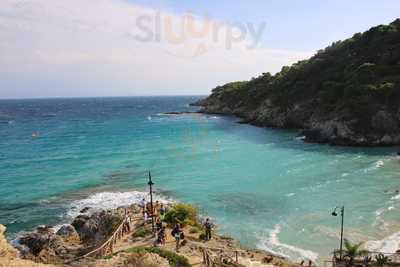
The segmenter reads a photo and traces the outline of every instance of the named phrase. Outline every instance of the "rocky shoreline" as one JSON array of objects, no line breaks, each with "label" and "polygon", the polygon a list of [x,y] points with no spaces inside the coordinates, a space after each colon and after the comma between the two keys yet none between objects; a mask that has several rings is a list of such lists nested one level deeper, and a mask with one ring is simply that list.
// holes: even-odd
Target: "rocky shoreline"
[{"label": "rocky shoreline", "polygon": [[388,112],[383,110],[379,112],[372,117],[372,128],[377,130],[374,132],[365,133],[361,129],[357,129],[357,119],[345,120],[338,117],[327,118],[327,116],[315,116],[310,109],[299,106],[297,110],[283,112],[277,107],[269,107],[264,106],[251,111],[245,111],[240,107],[231,107],[213,95],[190,105],[202,108],[197,113],[212,115],[218,115],[235,116],[240,119],[237,123],[244,124],[250,124],[259,127],[263,127],[298,130],[298,135],[304,142],[313,143],[318,143],[342,146],[369,147],[390,146],[396,146],[400,145],[400,119]]},{"label": "rocky shoreline", "polygon": [[[7,244],[3,235],[5,228],[0,226],[0,244],[4,244],[0,249],[0,255],[5,254],[9,249],[8,258],[0,258],[0,266],[106,266],[132,266],[126,262],[139,259],[133,259],[132,252],[138,249],[149,252],[135,256],[145,261],[159,262],[155,265],[139,265],[143,266],[172,266],[165,263],[165,259],[160,259],[159,255],[155,255],[152,251],[155,239],[151,231],[151,224],[143,224],[141,209],[135,203],[128,207],[122,207],[111,210],[94,210],[87,208],[81,210],[81,214],[74,218],[71,224],[66,224],[57,229],[50,226],[40,226],[35,230],[20,237],[16,249]],[[204,247],[221,257],[230,258],[239,257],[241,264],[230,266],[251,266],[252,261],[271,266],[293,267],[297,265],[283,258],[264,251],[242,248],[240,244],[231,238],[214,234],[212,240],[205,242],[202,237],[201,228],[198,222],[187,225],[183,228],[185,238],[182,247],[176,257],[181,256],[186,259],[192,265],[202,263]],[[113,232],[124,219],[127,213],[132,217],[132,232],[115,245],[114,252],[105,258],[73,260],[100,246]],[[172,225],[167,223],[166,244],[158,248],[169,253],[175,253],[175,240],[169,235]],[[10,264],[10,260],[17,262],[20,261],[26,265]]]}]

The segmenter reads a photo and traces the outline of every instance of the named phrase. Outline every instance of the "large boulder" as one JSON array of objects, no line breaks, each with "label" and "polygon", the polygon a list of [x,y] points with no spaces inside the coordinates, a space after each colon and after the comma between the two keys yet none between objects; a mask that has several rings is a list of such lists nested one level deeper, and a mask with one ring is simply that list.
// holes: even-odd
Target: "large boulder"
[{"label": "large boulder", "polygon": [[72,223],[72,225],[75,229],[79,235],[81,240],[87,245],[96,245],[102,242],[112,234],[115,229],[119,226],[123,219],[123,213],[116,211],[107,211],[101,210],[94,213],[90,215],[78,215]]},{"label": "large boulder", "polygon": [[53,228],[43,227],[39,227],[34,232],[27,234],[19,239],[19,244],[26,246],[33,255],[37,256],[43,251],[41,250],[46,250],[51,251],[54,255],[61,256],[68,254],[68,248],[64,243],[61,237],[55,234]]}]

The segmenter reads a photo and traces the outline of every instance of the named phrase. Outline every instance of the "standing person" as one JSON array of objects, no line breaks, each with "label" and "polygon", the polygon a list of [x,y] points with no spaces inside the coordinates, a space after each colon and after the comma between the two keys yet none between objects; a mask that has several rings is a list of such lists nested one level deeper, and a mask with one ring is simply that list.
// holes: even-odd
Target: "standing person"
[{"label": "standing person", "polygon": [[178,222],[173,229],[171,233],[171,235],[175,238],[176,246],[176,252],[179,252],[179,249],[181,237],[182,232],[180,226]]},{"label": "standing person", "polygon": [[162,223],[159,217],[158,219],[157,217],[156,222],[156,231],[159,232],[160,231],[162,227]]},{"label": "standing person", "polygon": [[142,211],[143,216],[145,212],[146,202],[144,197],[139,203],[139,207],[143,210]]},{"label": "standing person", "polygon": [[206,242],[207,241],[211,240],[212,236],[212,231],[213,225],[209,219],[210,218],[207,218],[204,224],[206,238]]},{"label": "standing person", "polygon": [[161,203],[159,211],[159,213],[161,221],[164,221],[165,217],[166,210],[163,204],[164,203]]},{"label": "standing person", "polygon": [[164,226],[162,226],[162,228],[160,232],[161,232],[162,241],[162,245],[165,245],[166,243],[166,227]]},{"label": "standing person", "polygon": [[157,241],[158,244],[165,245],[165,226],[162,226],[160,230],[158,231],[157,236],[158,236]]},{"label": "standing person", "polygon": [[157,216],[159,215],[159,210],[160,204],[158,200],[155,202],[154,208],[153,206],[154,211],[154,215]]},{"label": "standing person", "polygon": [[131,221],[130,212],[128,211],[125,215],[125,220],[126,228],[127,232],[130,232],[131,230]]},{"label": "standing person", "polygon": [[151,207],[151,203],[149,202],[147,202],[146,206],[146,210],[149,216],[153,215],[153,212]]}]

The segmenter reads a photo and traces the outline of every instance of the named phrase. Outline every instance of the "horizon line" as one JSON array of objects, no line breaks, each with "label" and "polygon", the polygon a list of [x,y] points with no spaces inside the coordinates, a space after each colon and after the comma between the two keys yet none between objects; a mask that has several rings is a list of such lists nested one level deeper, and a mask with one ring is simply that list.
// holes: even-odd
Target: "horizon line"
[{"label": "horizon line", "polygon": [[37,100],[56,99],[78,99],[109,98],[133,98],[138,97],[136,98],[151,97],[198,97],[207,96],[207,94],[196,94],[190,95],[182,94],[179,94],[175,95],[149,95],[121,96],[61,96],[41,97],[16,97],[4,98],[0,98],[0,101],[5,100]]}]

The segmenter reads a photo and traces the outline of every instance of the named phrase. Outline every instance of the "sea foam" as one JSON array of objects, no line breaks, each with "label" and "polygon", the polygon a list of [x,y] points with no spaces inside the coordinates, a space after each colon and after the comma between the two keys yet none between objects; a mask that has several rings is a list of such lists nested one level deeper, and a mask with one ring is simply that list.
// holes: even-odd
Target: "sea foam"
[{"label": "sea foam", "polygon": [[381,240],[370,241],[366,242],[365,247],[367,250],[376,252],[389,253],[395,253],[396,251],[400,249],[400,232],[393,234],[388,237]]},{"label": "sea foam", "polygon": [[[84,199],[78,200],[73,201],[70,205],[67,215],[69,218],[73,218],[80,214],[80,212],[83,208],[88,207],[95,209],[114,209],[123,206],[127,206],[132,204],[137,203],[144,198],[148,201],[150,200],[149,193],[145,192],[135,191],[131,191],[127,192],[106,192],[96,193]],[[154,201],[159,201],[165,203],[169,203],[173,201],[172,199],[158,195],[154,195],[153,198]]]},{"label": "sea foam", "polygon": [[282,256],[296,261],[306,260],[311,260],[315,262],[318,258],[318,254],[310,250],[306,250],[287,244],[281,243],[278,236],[281,231],[281,227],[278,223],[269,233],[268,237],[259,243],[258,247],[263,250],[268,251],[276,255]]}]

